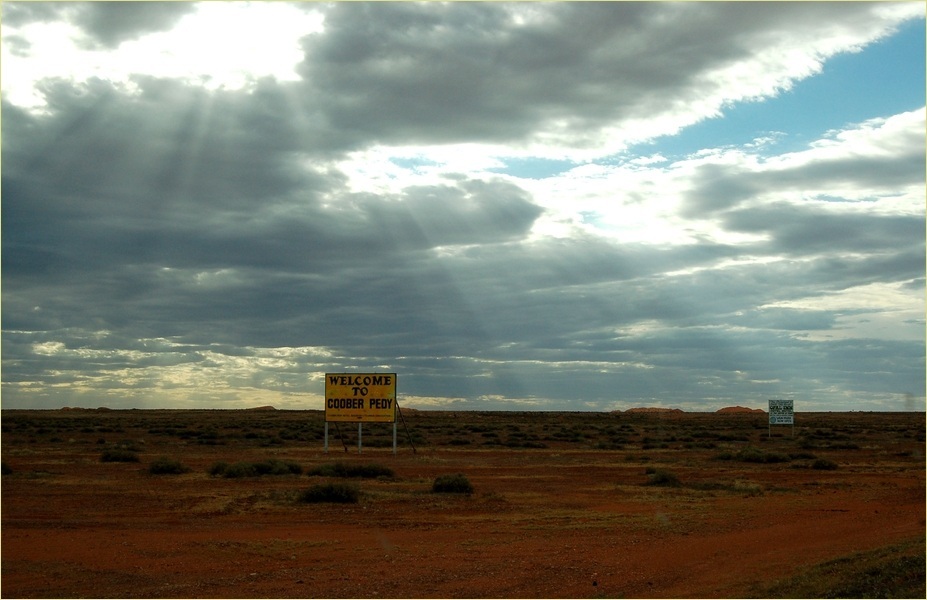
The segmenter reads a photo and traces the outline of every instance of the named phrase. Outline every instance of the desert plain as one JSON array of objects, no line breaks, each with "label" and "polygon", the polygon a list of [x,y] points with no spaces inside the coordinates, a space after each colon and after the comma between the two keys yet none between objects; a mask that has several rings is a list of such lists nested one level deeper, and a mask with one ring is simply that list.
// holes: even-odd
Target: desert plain
[{"label": "desert plain", "polygon": [[[924,596],[925,494],[925,416],[923,412],[795,413],[795,424],[769,427],[766,413],[732,408],[714,413],[634,410],[614,413],[402,411],[394,454],[392,424],[364,424],[359,448],[356,424],[330,424],[328,452],[324,446],[324,414],[320,411],[291,411],[266,408],[250,410],[126,410],[86,409],[2,410],[2,598],[96,597],[101,598],[619,598]],[[307,502],[307,490],[330,484],[355,490],[356,502]],[[436,479],[457,474],[473,485],[470,493],[435,492]],[[238,476],[218,465],[289,466]],[[376,472],[372,477],[339,477],[336,465],[348,473]]]}]

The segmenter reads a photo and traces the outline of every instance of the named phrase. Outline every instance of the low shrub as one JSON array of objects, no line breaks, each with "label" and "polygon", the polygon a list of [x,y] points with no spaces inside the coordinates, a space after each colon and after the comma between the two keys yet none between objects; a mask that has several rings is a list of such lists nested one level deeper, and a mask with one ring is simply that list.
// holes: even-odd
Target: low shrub
[{"label": "low shrub", "polygon": [[841,442],[839,443],[831,444],[827,446],[830,449],[855,450],[861,449],[860,448],[859,444],[852,442]]},{"label": "low shrub", "polygon": [[797,453],[793,453],[789,455],[790,459],[795,460],[812,460],[818,458],[815,454],[808,452],[799,452]]},{"label": "low shrub", "polygon": [[748,447],[739,452],[736,458],[741,461],[755,463],[766,463],[766,455],[759,449]]},{"label": "low shrub", "polygon": [[621,450],[625,447],[623,443],[612,440],[605,440],[597,443],[594,447],[598,450]]},{"label": "low shrub", "polygon": [[256,477],[266,475],[276,476],[289,475],[300,475],[303,471],[302,467],[293,461],[274,459],[257,462],[240,461],[232,464],[223,461],[219,461],[213,464],[208,471],[211,476],[219,476],[231,478]]},{"label": "low shrub", "polygon": [[755,496],[763,494],[763,489],[761,485],[753,482],[745,481],[735,481],[730,487],[731,491],[744,494],[747,496]]},{"label": "low shrub", "polygon": [[228,462],[222,461],[218,461],[212,465],[208,471],[209,475],[214,476],[221,476],[225,473],[229,466]]},{"label": "low shrub", "polygon": [[118,448],[104,451],[100,457],[101,462],[139,462],[140,460],[137,454],[133,451],[125,449]]},{"label": "low shrub", "polygon": [[547,448],[547,445],[540,441],[528,440],[519,441],[513,440],[508,440],[504,445],[508,447],[518,448],[535,449],[542,449]]},{"label": "low shrub", "polygon": [[836,462],[826,459],[816,459],[812,464],[812,469],[823,470],[835,470],[839,467]]},{"label": "low shrub", "polygon": [[925,598],[925,566],[924,547],[922,539],[913,542],[852,554],[812,566],[801,571],[789,578],[764,587],[752,589],[748,597],[769,598]]},{"label": "low shrub", "polygon": [[472,494],[474,489],[471,483],[465,475],[459,473],[439,476],[433,481],[432,491],[436,493],[447,493]]},{"label": "low shrub", "polygon": [[647,485],[670,487],[679,487],[681,484],[677,476],[671,472],[661,469],[647,468],[648,480],[646,484]]},{"label": "low shrub", "polygon": [[300,475],[303,471],[302,467],[295,462],[276,459],[272,459],[253,464],[258,475]]},{"label": "low shrub", "polygon": [[254,463],[244,461],[240,461],[231,464],[226,468],[222,475],[223,477],[230,478],[257,477],[259,473]]},{"label": "low shrub", "polygon": [[149,473],[154,475],[177,474],[189,473],[190,469],[177,460],[165,457],[161,457],[153,461],[149,466]]},{"label": "low shrub", "polygon": [[357,503],[359,500],[360,492],[356,485],[338,482],[315,485],[300,493],[297,500],[304,503]]},{"label": "low shrub", "polygon": [[340,462],[336,462],[317,466],[308,471],[307,476],[314,476],[352,478],[378,478],[380,477],[391,478],[395,476],[392,469],[383,465],[377,464],[351,464]]},{"label": "low shrub", "polygon": [[725,491],[743,494],[746,496],[757,496],[763,494],[763,489],[759,484],[747,481],[736,480],[732,482],[717,482],[711,481],[701,482],[697,482],[687,486],[693,489],[704,491]]},{"label": "low shrub", "polygon": [[785,455],[775,452],[767,452],[764,456],[764,463],[779,463],[788,462],[791,460],[789,456]]},{"label": "low shrub", "polygon": [[789,462],[792,457],[775,452],[766,452],[754,447],[749,446],[744,448],[735,454],[728,451],[722,452],[715,457],[718,460],[735,460],[743,462],[766,464],[773,463]]}]

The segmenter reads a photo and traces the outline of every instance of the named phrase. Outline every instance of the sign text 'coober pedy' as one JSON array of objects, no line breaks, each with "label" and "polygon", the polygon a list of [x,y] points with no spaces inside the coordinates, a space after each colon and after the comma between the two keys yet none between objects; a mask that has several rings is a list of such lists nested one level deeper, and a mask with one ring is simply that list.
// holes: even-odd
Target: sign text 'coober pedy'
[{"label": "sign text 'coober pedy'", "polygon": [[395,422],[396,408],[396,374],[368,373],[351,374],[350,373],[325,374],[325,407],[326,421],[375,422]]}]

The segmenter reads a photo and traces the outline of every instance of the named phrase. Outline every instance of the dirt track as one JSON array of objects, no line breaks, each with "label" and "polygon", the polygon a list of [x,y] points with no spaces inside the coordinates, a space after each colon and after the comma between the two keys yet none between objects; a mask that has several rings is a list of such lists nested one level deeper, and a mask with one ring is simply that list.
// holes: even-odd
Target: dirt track
[{"label": "dirt track", "polygon": [[[794,438],[789,427],[778,427],[770,440],[764,415],[614,415],[567,413],[409,413],[406,417],[417,451],[413,453],[403,430],[398,455],[392,455],[388,428],[363,435],[371,445],[358,454],[354,439],[334,440],[327,455],[318,437],[321,415],[307,411],[3,411],[2,463],[11,470],[2,476],[2,597],[16,597],[743,597],[756,594],[762,585],[826,560],[925,537],[924,414],[867,413],[798,415]],[[363,495],[357,504],[300,504],[294,494],[323,479],[302,474],[231,479],[207,474],[216,461],[261,461],[269,457],[295,461],[305,469],[336,461],[389,466],[396,477],[357,481]],[[439,474],[464,473],[476,489],[471,496],[431,493],[431,483]],[[150,475],[147,466],[159,456],[175,457],[193,470],[181,475]],[[101,463],[101,451],[114,445],[135,446],[139,463]],[[669,473],[680,481],[677,487],[650,485],[654,471]],[[755,456],[778,457],[783,462],[745,462],[751,448]],[[837,469],[812,468],[816,460],[831,461]]]}]

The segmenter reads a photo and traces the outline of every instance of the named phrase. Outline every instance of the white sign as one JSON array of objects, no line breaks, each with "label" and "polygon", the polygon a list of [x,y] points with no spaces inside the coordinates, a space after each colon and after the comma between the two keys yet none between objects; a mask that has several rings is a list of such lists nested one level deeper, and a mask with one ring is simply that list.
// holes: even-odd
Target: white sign
[{"label": "white sign", "polygon": [[769,399],[769,424],[789,424],[794,425],[794,421],[793,400]]}]

